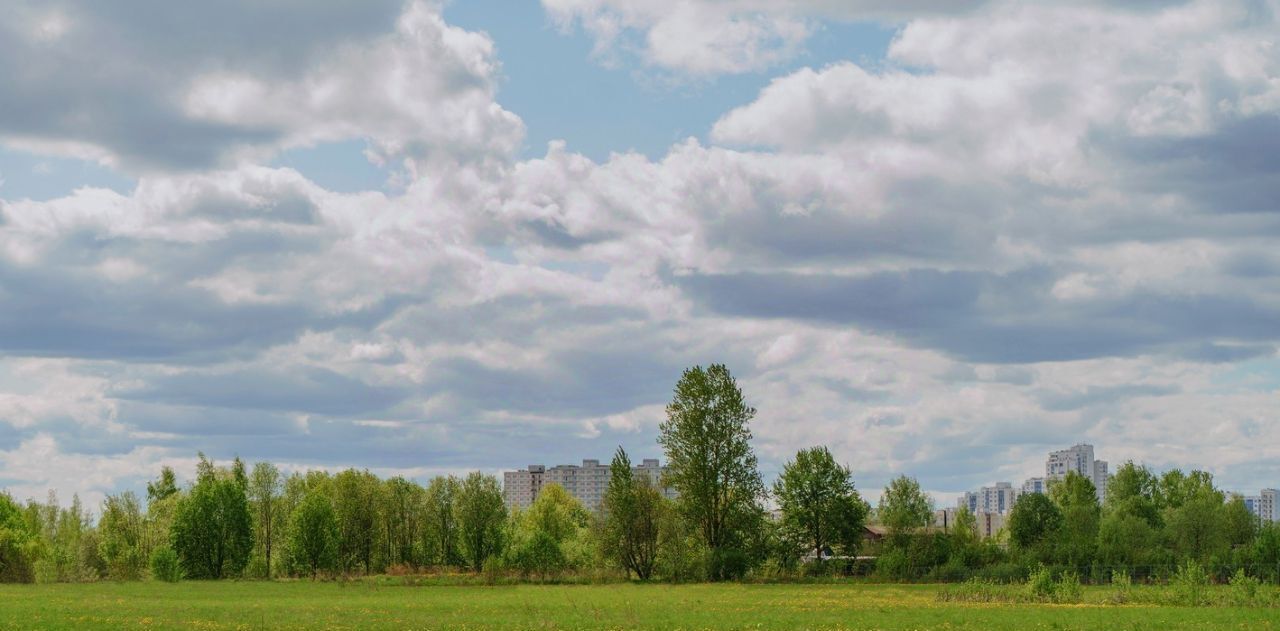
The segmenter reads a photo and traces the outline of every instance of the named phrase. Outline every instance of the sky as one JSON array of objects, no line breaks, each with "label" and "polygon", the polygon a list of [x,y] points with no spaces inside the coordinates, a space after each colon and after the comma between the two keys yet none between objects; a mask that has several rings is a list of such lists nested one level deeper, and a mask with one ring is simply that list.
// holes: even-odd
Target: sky
[{"label": "sky", "polygon": [[1048,451],[1087,441],[1107,461],[1210,470],[1222,487],[1251,493],[1280,479],[1280,0],[1091,1],[985,0],[279,0],[202,3],[17,0],[0,5],[0,486],[21,499],[138,491],[166,464],[189,478],[197,456],[273,461],[287,470],[358,468],[411,477],[609,458],[620,445],[635,459],[660,456],[655,436],[683,368],[724,362],[758,411],[751,428],[766,481],[800,448],[826,444],[872,498],[896,474],[914,475],[942,506],[966,489],[1040,474]]}]

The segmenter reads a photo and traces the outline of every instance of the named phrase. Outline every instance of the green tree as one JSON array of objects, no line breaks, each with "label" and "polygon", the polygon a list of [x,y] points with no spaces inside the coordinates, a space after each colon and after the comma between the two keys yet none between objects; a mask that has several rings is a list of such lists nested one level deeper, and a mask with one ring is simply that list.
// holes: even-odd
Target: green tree
[{"label": "green tree", "polygon": [[179,491],[176,480],[176,476],[172,468],[168,466],[163,466],[160,475],[158,479],[147,484],[147,495],[149,504],[158,500],[162,500],[175,494]]},{"label": "green tree", "polygon": [[742,392],[725,365],[714,364],[705,369],[698,365],[685,371],[676,386],[672,402],[667,407],[667,419],[661,424],[659,441],[668,458],[668,483],[679,492],[677,506],[686,519],[696,527],[710,555],[709,579],[722,580],[744,571],[746,563],[745,540],[752,538],[751,528],[760,526],[763,511],[759,503],[765,492],[757,467],[757,459],[750,445],[751,435],[748,425],[756,410],[745,403]]},{"label": "green tree", "polygon": [[149,558],[143,546],[144,530],[140,503],[138,497],[132,492],[126,492],[118,495],[108,495],[104,501],[98,528],[100,535],[99,547],[103,558],[106,562],[109,575],[116,580],[135,580],[141,577],[142,572]]},{"label": "green tree", "polygon": [[1149,565],[1160,550],[1160,532],[1138,513],[1117,510],[1107,513],[1101,520],[1099,530],[1097,556],[1100,563],[1118,570],[1126,570],[1132,575],[1136,572],[1136,568]]},{"label": "green tree", "polygon": [[1063,515],[1057,505],[1046,495],[1039,493],[1027,493],[1019,497],[1015,503],[1008,520],[1008,528],[1011,542],[1018,550],[1039,556],[1043,561],[1050,556],[1053,541],[1063,526]]},{"label": "green tree", "polygon": [[248,497],[254,517],[254,537],[259,553],[263,560],[263,567],[266,577],[270,579],[272,572],[273,546],[279,535],[277,526],[280,522],[280,501],[283,490],[283,482],[279,470],[271,462],[258,462],[254,466],[248,486]]},{"label": "green tree", "polygon": [[888,536],[893,547],[901,549],[905,547],[911,535],[919,530],[927,527],[932,520],[932,499],[922,491],[917,480],[904,475],[891,481],[885,488],[877,508],[877,517],[882,525],[888,529]]},{"label": "green tree", "polygon": [[385,506],[381,512],[384,522],[384,540],[388,563],[417,566],[419,561],[415,544],[420,538],[423,525],[421,520],[424,491],[421,486],[400,476],[396,476],[386,481],[383,496]]},{"label": "green tree", "polygon": [[1060,559],[1071,566],[1082,567],[1094,560],[1101,518],[1101,508],[1098,502],[1096,488],[1091,480],[1072,470],[1062,479],[1053,481],[1049,488],[1050,499],[1057,505],[1062,514],[1062,526],[1057,537],[1057,544]]},{"label": "green tree", "polygon": [[336,475],[333,480],[332,499],[339,530],[339,565],[344,572],[348,572],[358,565],[363,566],[365,573],[372,573],[374,555],[377,545],[380,501],[379,503],[380,481],[368,471],[349,469]]},{"label": "green tree", "polygon": [[1260,519],[1248,508],[1241,495],[1233,494],[1224,507],[1222,517],[1227,544],[1234,548],[1243,548],[1252,544],[1260,529]]},{"label": "green tree", "polygon": [[1225,553],[1229,547],[1224,519],[1225,513],[1222,494],[1211,487],[1198,489],[1195,494],[1181,497],[1180,504],[1167,510],[1165,534],[1174,553],[1184,559],[1191,559],[1206,565],[1217,555]]},{"label": "green tree", "polygon": [[7,493],[0,492],[0,582],[9,583],[29,583],[35,580],[34,566],[39,554],[40,544],[39,533],[24,517],[20,508]]},{"label": "green tree", "polygon": [[234,468],[230,471],[219,471],[201,454],[197,468],[197,480],[190,492],[178,502],[171,532],[172,546],[182,562],[185,575],[192,578],[218,578],[239,575],[246,565],[253,546],[253,524],[246,493],[246,483],[241,465],[239,475]]},{"label": "green tree", "polygon": [[816,551],[820,558],[827,546],[836,546],[846,554],[853,554],[858,546],[869,508],[855,489],[849,468],[837,464],[827,447],[815,447],[798,451],[794,460],[787,463],[774,486],[774,495],[782,512],[782,520],[785,530],[801,533],[809,551]]},{"label": "green tree", "polygon": [[515,515],[513,538],[510,551],[514,565],[527,574],[536,573],[544,576],[570,566],[571,562],[565,549],[585,535],[590,516],[580,502],[556,483],[544,485],[528,509]]},{"label": "green tree", "polygon": [[1162,524],[1159,507],[1160,481],[1147,467],[1136,465],[1130,460],[1121,465],[1107,483],[1104,511],[1108,513],[1120,513],[1137,516],[1145,521],[1153,528],[1160,528]]},{"label": "green tree", "polygon": [[603,542],[605,554],[629,573],[634,572],[639,579],[648,580],[652,575],[657,559],[661,512],[664,506],[662,495],[653,485],[648,476],[636,476],[626,451],[620,445],[610,465],[610,480],[602,501],[604,519],[603,528]]},{"label": "green tree", "polygon": [[289,519],[287,535],[289,554],[294,564],[304,570],[313,578],[317,577],[321,571],[331,571],[335,569],[338,551],[338,527],[334,509],[329,498],[317,491],[307,492]]},{"label": "green tree", "polygon": [[423,523],[422,533],[426,562],[446,566],[460,565],[462,561],[459,549],[459,528],[456,509],[461,483],[454,475],[434,477],[428,485],[423,500]]},{"label": "green tree", "polygon": [[480,571],[489,557],[501,554],[504,544],[503,526],[506,519],[506,510],[500,486],[495,477],[472,471],[460,485],[457,501],[457,514],[460,539],[466,559],[475,571]]}]

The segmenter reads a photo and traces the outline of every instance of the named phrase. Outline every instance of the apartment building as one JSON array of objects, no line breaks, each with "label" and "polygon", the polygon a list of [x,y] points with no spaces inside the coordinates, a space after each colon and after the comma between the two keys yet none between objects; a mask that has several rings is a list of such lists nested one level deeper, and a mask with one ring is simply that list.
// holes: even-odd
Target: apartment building
[{"label": "apartment building", "polygon": [[[547,484],[558,484],[579,501],[589,510],[594,512],[601,504],[610,479],[610,466],[593,459],[584,459],[581,465],[560,464],[550,467],[534,464],[522,470],[503,472],[504,497],[508,510],[527,508],[536,498],[540,490]],[[660,486],[665,469],[657,459],[645,459],[640,464],[632,467],[634,475],[647,478],[669,498],[675,498],[674,490]]]},{"label": "apartment building", "polygon": [[1277,494],[1280,492],[1275,489],[1262,489],[1258,495],[1252,496],[1244,496],[1243,499],[1249,510],[1259,517],[1263,523],[1268,523],[1280,520],[1280,514],[1277,509]]}]

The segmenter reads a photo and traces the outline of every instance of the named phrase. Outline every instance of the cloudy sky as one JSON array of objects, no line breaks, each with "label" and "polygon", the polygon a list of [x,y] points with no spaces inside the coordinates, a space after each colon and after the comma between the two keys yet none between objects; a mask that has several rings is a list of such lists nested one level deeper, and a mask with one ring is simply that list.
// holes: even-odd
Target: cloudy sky
[{"label": "cloudy sky", "polygon": [[1048,450],[1088,440],[1106,460],[1209,469],[1232,490],[1280,485],[1280,0],[1141,1],[869,0],[283,0],[204,3],[15,0],[0,5],[0,485],[21,498],[136,490],[165,463],[189,473],[196,451],[298,468],[351,466],[410,476],[608,457],[619,443],[637,457],[657,456],[656,431],[679,371],[692,364],[728,363],[759,413],[752,429],[766,479],[798,448],[826,443],[873,495],[893,473],[912,473],[944,503],[965,488],[1037,474]]}]

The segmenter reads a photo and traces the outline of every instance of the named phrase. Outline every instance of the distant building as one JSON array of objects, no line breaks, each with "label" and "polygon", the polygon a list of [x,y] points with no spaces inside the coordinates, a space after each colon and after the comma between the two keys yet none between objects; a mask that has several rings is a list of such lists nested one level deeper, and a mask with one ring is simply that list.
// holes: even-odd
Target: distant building
[{"label": "distant building", "polygon": [[997,482],[994,486],[982,487],[976,492],[967,492],[960,498],[958,506],[966,508],[973,514],[984,513],[1004,514],[1012,510],[1013,505],[1016,500],[1018,493],[1009,482]]},{"label": "distant building", "polygon": [[[984,538],[990,538],[995,536],[1004,526],[1006,519],[1006,515],[998,513],[981,511],[970,511],[974,516],[977,536]],[[950,532],[956,525],[959,510],[968,508],[962,505],[955,508],[937,509],[934,514],[934,528]]]},{"label": "distant building", "polygon": [[1278,513],[1277,498],[1278,491],[1275,489],[1262,489],[1258,495],[1254,496],[1244,496],[1243,499],[1246,506],[1264,523],[1268,523],[1280,521],[1280,513]]},{"label": "distant building", "polygon": [[1091,480],[1095,486],[1098,500],[1103,501],[1109,477],[1108,462],[1094,459],[1094,447],[1089,444],[1078,444],[1067,449],[1051,452],[1046,463],[1046,477],[1050,479],[1059,479],[1065,477],[1068,473],[1073,471]]},{"label": "distant building", "polygon": [[1038,493],[1042,494],[1047,492],[1047,480],[1043,477],[1033,477],[1027,479],[1022,486],[1020,494]]},{"label": "distant building", "polygon": [[[504,497],[508,510],[526,508],[531,505],[545,484],[558,484],[579,501],[589,510],[593,512],[599,508],[610,479],[610,468],[608,464],[601,464],[599,460],[585,459],[581,466],[563,464],[548,468],[543,465],[530,465],[525,469],[503,472]],[[662,477],[666,470],[657,459],[644,459],[641,464],[633,467],[633,474],[646,477],[669,498],[675,498],[674,490],[661,487]]]}]

